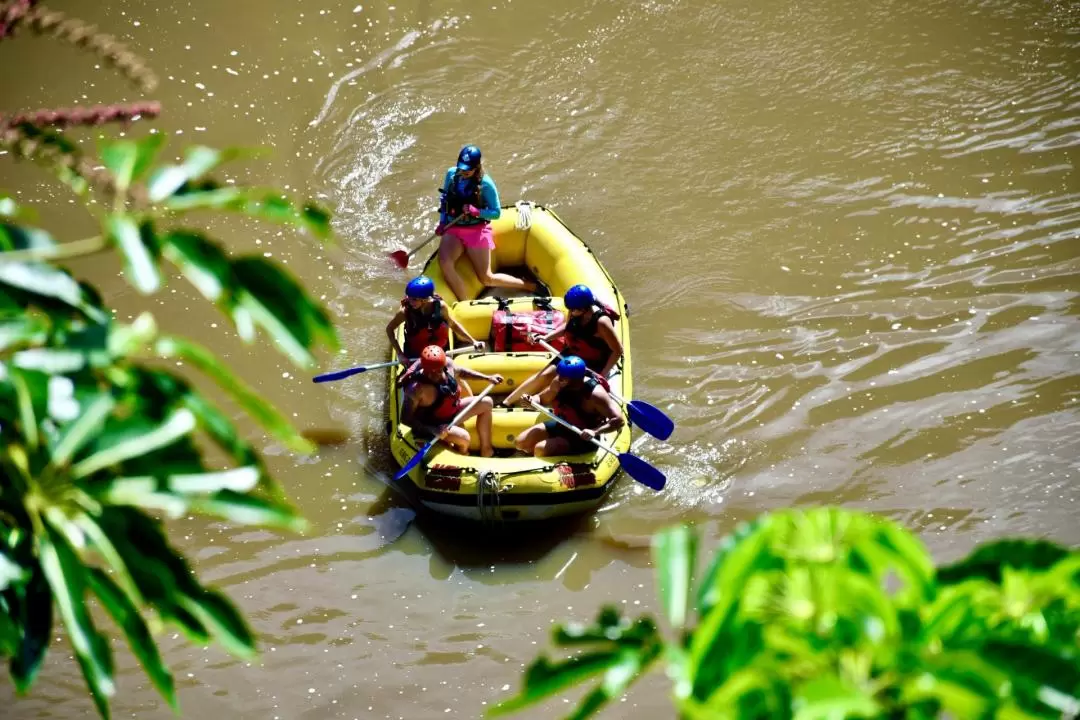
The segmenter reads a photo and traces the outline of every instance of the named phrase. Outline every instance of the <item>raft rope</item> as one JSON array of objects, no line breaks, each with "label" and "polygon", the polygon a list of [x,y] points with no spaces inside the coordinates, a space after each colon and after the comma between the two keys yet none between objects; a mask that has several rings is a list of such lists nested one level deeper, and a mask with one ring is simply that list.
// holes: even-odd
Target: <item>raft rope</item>
[{"label": "raft rope", "polygon": [[[481,520],[486,526],[494,526],[502,523],[500,485],[498,476],[494,471],[488,470],[480,473],[477,480],[478,513]],[[488,494],[492,495],[491,507],[489,512],[485,499]]]},{"label": "raft rope", "polygon": [[533,203],[526,201],[519,201],[514,204],[518,211],[515,223],[515,228],[519,230],[527,230],[531,228],[531,211]]}]

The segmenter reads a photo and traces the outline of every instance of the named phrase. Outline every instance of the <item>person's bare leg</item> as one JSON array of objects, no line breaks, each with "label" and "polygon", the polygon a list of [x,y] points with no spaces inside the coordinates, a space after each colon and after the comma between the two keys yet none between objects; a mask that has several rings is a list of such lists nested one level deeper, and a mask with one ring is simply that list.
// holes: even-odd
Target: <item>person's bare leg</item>
[{"label": "person's bare leg", "polygon": [[459,426],[455,426],[448,429],[447,435],[442,441],[446,443],[456,452],[463,455],[469,455],[470,436],[468,432]]},{"label": "person's bare leg", "polygon": [[446,232],[442,238],[439,248],[438,255],[439,266],[443,276],[452,291],[455,295],[457,300],[465,300],[467,290],[454,265],[464,252],[464,248],[459,238]]},{"label": "person's bare leg", "polygon": [[503,399],[503,404],[508,407],[511,406],[519,401],[522,395],[529,394],[549,384],[555,372],[555,366],[549,365],[539,372],[535,374],[522,383]]},{"label": "person's bare leg", "polygon": [[533,454],[535,446],[547,438],[547,432],[544,424],[537,424],[520,433],[515,440],[515,445],[518,450],[529,454]]},{"label": "person's bare leg", "polygon": [[478,279],[486,287],[498,287],[521,290],[528,292],[534,291],[538,287],[536,283],[512,276],[506,273],[491,273],[491,249],[486,246],[473,246],[463,248],[466,254],[472,264]]},{"label": "person's bare leg", "polygon": [[490,398],[484,398],[479,405],[482,409],[477,415],[476,427],[480,444],[480,453],[482,457],[492,457],[494,454],[492,443],[493,404]]},{"label": "person's bare leg", "polygon": [[[477,433],[480,444],[480,452],[483,457],[491,457],[494,453],[491,443],[492,413],[493,403],[490,397],[484,397],[474,404],[461,420],[461,425],[471,417],[476,417],[476,425]],[[467,448],[469,441],[469,433],[462,429],[465,435]],[[459,424],[453,429],[461,429]]]},{"label": "person's bare leg", "polygon": [[570,449],[570,442],[566,438],[560,437],[554,437],[543,440],[536,445],[533,452],[534,456],[538,457],[566,455]]}]

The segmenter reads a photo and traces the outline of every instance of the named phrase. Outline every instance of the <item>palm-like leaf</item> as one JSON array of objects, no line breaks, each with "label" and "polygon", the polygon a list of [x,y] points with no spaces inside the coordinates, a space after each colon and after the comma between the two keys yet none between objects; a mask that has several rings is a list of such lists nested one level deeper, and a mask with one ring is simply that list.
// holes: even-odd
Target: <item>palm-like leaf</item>
[{"label": "palm-like leaf", "polygon": [[[26,215],[7,198],[0,198],[0,522],[0,656],[11,657],[11,672],[18,692],[26,692],[38,674],[51,634],[54,601],[99,713],[106,717],[114,689],[112,651],[87,611],[87,596],[94,596],[121,631],[155,687],[175,707],[175,685],[158,652],[149,628],[171,623],[196,642],[217,641],[234,654],[249,658],[255,651],[254,636],[231,602],[220,592],[200,585],[183,556],[169,545],[162,525],[147,513],[173,517],[193,513],[295,531],[304,527],[250,444],[240,437],[231,419],[180,376],[143,365],[151,360],[177,360],[210,378],[266,430],[296,452],[315,449],[289,422],[209,351],[181,337],[163,334],[147,312],[129,324],[115,321],[95,290],[52,261],[88,252],[116,251],[128,281],[148,295],[164,287],[169,262],[230,317],[239,317],[238,332],[251,343],[248,318],[268,331],[271,341],[295,362],[310,365],[317,345],[338,346],[330,318],[284,270],[262,258],[230,258],[223,245],[195,230],[174,225],[186,208],[227,210],[328,235],[328,215],[314,205],[295,206],[278,193],[232,186],[220,195],[208,173],[237,154],[191,147],[181,164],[153,167],[164,138],[153,137],[102,145],[101,156],[117,195],[97,237],[61,245],[43,231],[14,223]],[[208,468],[194,437],[202,431],[237,465]],[[40,141],[74,154],[78,151],[53,132],[30,130]],[[92,185],[68,178],[82,192]]]}]

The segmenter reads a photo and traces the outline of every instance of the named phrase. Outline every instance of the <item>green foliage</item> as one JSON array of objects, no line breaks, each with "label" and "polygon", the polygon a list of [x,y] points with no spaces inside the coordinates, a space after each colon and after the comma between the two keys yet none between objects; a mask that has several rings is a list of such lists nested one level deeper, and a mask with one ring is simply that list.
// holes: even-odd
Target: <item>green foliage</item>
[{"label": "green foliage", "polygon": [[1008,540],[984,544],[963,561],[937,569],[918,538],[895,523],[872,515],[832,507],[765,514],[722,540],[699,583],[692,609],[697,539],[690,527],[674,527],[655,536],[653,548],[661,603],[677,638],[666,640],[647,616],[632,622],[612,607],[603,608],[595,625],[556,627],[554,644],[575,654],[559,663],[542,656],[527,669],[521,693],[490,711],[494,715],[515,711],[599,676],[603,678],[569,717],[586,718],[626,690],[659,657],[665,658],[679,717],[700,720],[898,718],[1066,718],[1080,714],[1080,553],[1045,541]]},{"label": "green foliage", "polygon": [[[329,214],[311,203],[295,204],[276,192],[221,184],[209,174],[239,153],[198,146],[187,148],[180,164],[157,163],[164,136],[153,134],[141,139],[102,143],[99,158],[108,175],[103,192],[109,202],[86,205],[101,224],[96,236],[59,244],[7,195],[0,194],[0,657],[7,658],[15,687],[23,694],[32,686],[53,635],[54,614],[62,623],[95,704],[105,718],[115,691],[112,647],[89,611],[95,603],[114,621],[154,685],[173,708],[178,706],[174,683],[152,636],[171,623],[195,643],[215,640],[231,653],[248,658],[255,652],[255,638],[237,609],[221,592],[201,585],[183,556],[167,540],[164,521],[197,512],[231,521],[296,531],[304,526],[250,444],[240,437],[232,420],[187,380],[155,361],[177,360],[211,380],[276,439],[298,453],[315,449],[283,416],[205,347],[163,331],[148,311],[128,323],[119,322],[96,290],[57,263],[89,253],[114,252],[128,282],[143,295],[161,294],[172,274],[186,279],[221,311],[246,343],[256,342],[259,328],[296,366],[311,368],[320,343],[334,350],[339,344],[328,314],[285,269],[260,256],[232,256],[222,243],[188,222],[190,211],[232,211],[329,238]],[[103,178],[87,183],[69,164],[52,168],[88,200]],[[199,438],[217,445],[231,465],[209,467]],[[62,146],[62,139],[45,130],[33,129],[34,136]]]}]

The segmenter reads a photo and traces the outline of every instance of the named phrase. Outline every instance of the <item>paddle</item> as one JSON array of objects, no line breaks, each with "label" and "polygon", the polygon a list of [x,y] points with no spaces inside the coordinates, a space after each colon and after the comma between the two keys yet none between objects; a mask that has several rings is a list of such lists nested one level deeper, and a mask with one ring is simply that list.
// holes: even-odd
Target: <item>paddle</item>
[{"label": "paddle", "polygon": [[[396,266],[402,269],[406,269],[410,258],[423,247],[436,237],[438,233],[433,233],[431,236],[407,252],[403,249],[396,250],[389,255]],[[447,229],[453,226],[459,221],[467,216],[464,213],[456,218],[444,227]]]},{"label": "paddle", "polygon": [[[660,409],[644,401],[638,400],[633,400],[628,403],[611,389],[605,388],[615,401],[626,406],[631,421],[647,433],[661,440],[667,440],[672,433],[675,426],[673,421]],[[539,340],[539,344],[547,350],[557,356],[559,352],[552,346],[544,340]],[[588,370],[594,377],[601,378],[602,376],[594,371]]]},{"label": "paddle", "polygon": [[[313,382],[318,383],[322,383],[344,379],[370,370],[378,369],[400,364],[400,360],[394,360],[385,362],[355,367],[343,370],[335,371],[319,375],[313,378]],[[476,350],[470,346],[456,349],[445,354],[449,356],[455,355],[466,352],[476,352]]]},{"label": "paddle", "polygon": [[[423,458],[439,439],[436,437],[424,445],[419,452],[416,453],[410,461],[395,474],[394,479],[397,481],[404,477],[419,465]],[[467,407],[462,410],[447,424],[447,428],[452,427],[462,420],[465,415],[484,397],[490,393],[497,385],[492,383],[473,399],[473,400]]]},{"label": "paddle", "polygon": [[[644,460],[630,453],[621,453],[595,438],[591,438],[591,442],[607,452],[617,457],[622,468],[634,479],[644,485],[656,491],[662,490],[666,483],[666,477],[662,472]],[[535,401],[530,400],[529,404],[539,411],[549,416],[557,422],[570,429],[580,434],[581,430],[562,419]]]}]

